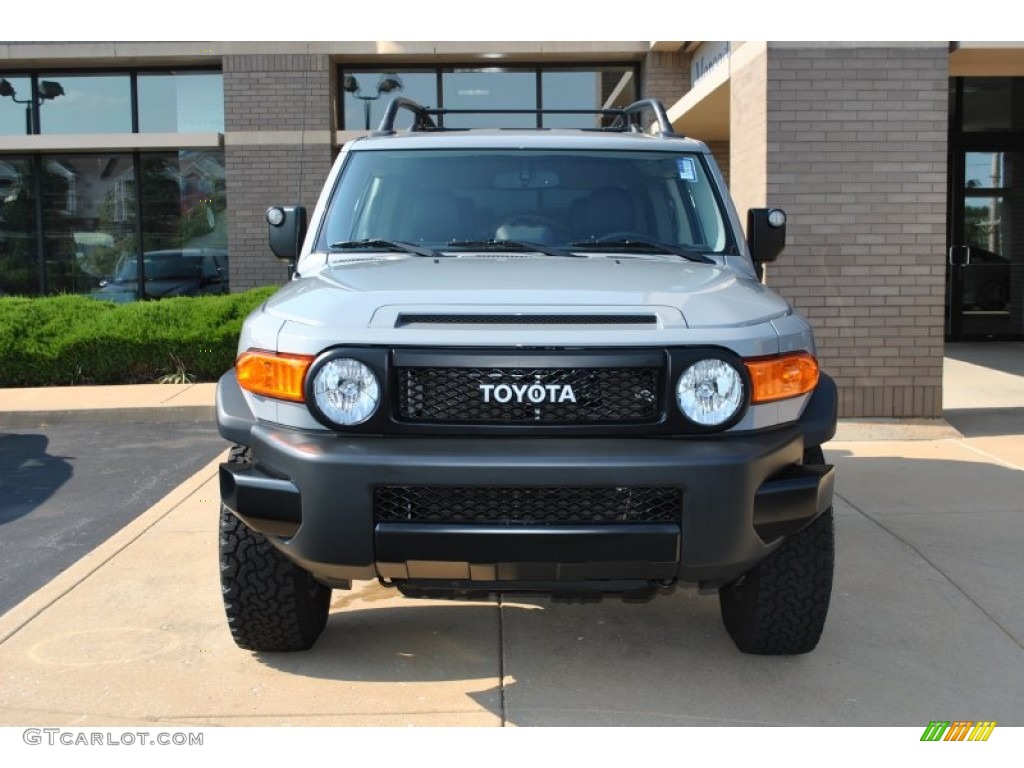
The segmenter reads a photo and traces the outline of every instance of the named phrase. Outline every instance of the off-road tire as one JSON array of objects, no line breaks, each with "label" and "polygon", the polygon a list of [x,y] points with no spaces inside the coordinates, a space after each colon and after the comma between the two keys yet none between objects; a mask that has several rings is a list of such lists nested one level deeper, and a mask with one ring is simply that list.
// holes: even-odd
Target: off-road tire
[{"label": "off-road tire", "polygon": [[[722,619],[737,648],[744,653],[767,655],[786,655],[807,653],[815,648],[822,633],[830,602],[834,565],[834,518],[831,506],[804,530],[788,538],[769,556],[737,581],[719,589],[719,596]],[[820,446],[805,451],[804,463],[821,464],[824,460]]]},{"label": "off-road tire", "polygon": [[[220,567],[222,594],[229,627],[235,643],[242,649],[264,652],[308,650],[314,644],[324,628],[328,614],[331,590],[281,554],[263,535],[250,529],[228,509],[222,505],[220,519]],[[230,463],[249,463],[251,459],[248,447],[234,446],[229,457]]]}]

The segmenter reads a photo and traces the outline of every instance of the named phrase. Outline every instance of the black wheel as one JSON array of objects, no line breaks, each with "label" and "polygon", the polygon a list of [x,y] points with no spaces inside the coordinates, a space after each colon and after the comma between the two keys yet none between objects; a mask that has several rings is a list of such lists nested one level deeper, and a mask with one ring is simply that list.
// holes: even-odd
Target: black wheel
[{"label": "black wheel", "polygon": [[[808,527],[785,542],[755,568],[743,575],[739,581],[719,589],[721,615],[726,628],[740,651],[751,654],[782,655],[807,653],[815,648],[823,630],[831,597],[834,563],[834,512],[830,507]],[[805,463],[825,463],[819,446],[805,451]]]},{"label": "black wheel", "polygon": [[[281,554],[263,535],[252,530],[222,505],[220,520],[220,567],[222,594],[228,622],[235,643],[241,648],[254,651],[295,651],[310,649],[322,631],[328,615],[331,590]],[[228,462],[245,463],[251,461],[249,449],[237,445],[231,452]]]}]

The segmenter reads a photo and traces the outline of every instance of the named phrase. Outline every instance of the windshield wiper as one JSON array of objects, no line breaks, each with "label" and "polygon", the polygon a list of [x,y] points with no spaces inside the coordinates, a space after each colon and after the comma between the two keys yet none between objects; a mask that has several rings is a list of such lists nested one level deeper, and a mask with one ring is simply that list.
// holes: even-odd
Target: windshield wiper
[{"label": "windshield wiper", "polygon": [[499,250],[540,253],[547,256],[558,257],[577,257],[581,255],[565,250],[530,242],[504,239],[500,240],[452,240],[446,246],[453,248],[463,248],[484,251],[494,251]]},{"label": "windshield wiper", "polygon": [[716,264],[716,262],[704,255],[706,249],[695,247],[678,246],[646,239],[629,237],[614,239],[591,239],[570,243],[572,247],[603,250],[643,249],[649,252],[665,253],[682,257],[695,262],[710,264]]},{"label": "windshield wiper", "polygon": [[444,257],[443,253],[428,247],[418,246],[406,242],[383,239],[362,239],[364,240],[344,241],[333,243],[328,247],[333,251],[368,250],[384,250],[407,253],[423,257],[437,258]]}]

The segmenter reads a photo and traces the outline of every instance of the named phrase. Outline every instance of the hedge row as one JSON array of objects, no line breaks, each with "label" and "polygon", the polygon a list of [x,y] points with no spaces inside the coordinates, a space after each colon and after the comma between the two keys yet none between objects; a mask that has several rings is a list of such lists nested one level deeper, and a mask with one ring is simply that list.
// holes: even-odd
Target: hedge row
[{"label": "hedge row", "polygon": [[219,296],[187,297],[116,305],[84,296],[68,295],[43,298],[0,298],[0,387],[45,386],[101,384],[152,383],[164,377],[185,374],[193,381],[214,381],[233,364],[242,320],[272,294],[275,288],[262,288],[243,293]]}]

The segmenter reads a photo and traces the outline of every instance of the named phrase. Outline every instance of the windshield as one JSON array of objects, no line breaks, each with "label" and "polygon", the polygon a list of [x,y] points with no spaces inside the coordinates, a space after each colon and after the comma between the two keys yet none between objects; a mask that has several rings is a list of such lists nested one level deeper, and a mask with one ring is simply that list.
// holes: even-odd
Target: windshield
[{"label": "windshield", "polygon": [[[172,253],[170,254],[147,254],[144,263],[145,276],[147,280],[193,279],[197,279],[204,274],[204,257],[200,255],[185,255]],[[114,278],[115,282],[138,281],[138,266],[137,257],[132,256],[123,260],[117,269]]]},{"label": "windshield", "polygon": [[317,249],[328,250],[331,244],[367,240],[389,240],[451,250],[471,250],[488,241],[509,241],[580,250],[601,243],[620,243],[625,250],[640,240],[715,253],[731,247],[723,214],[700,153],[640,151],[499,149],[447,150],[356,150],[349,156],[317,240]]}]

